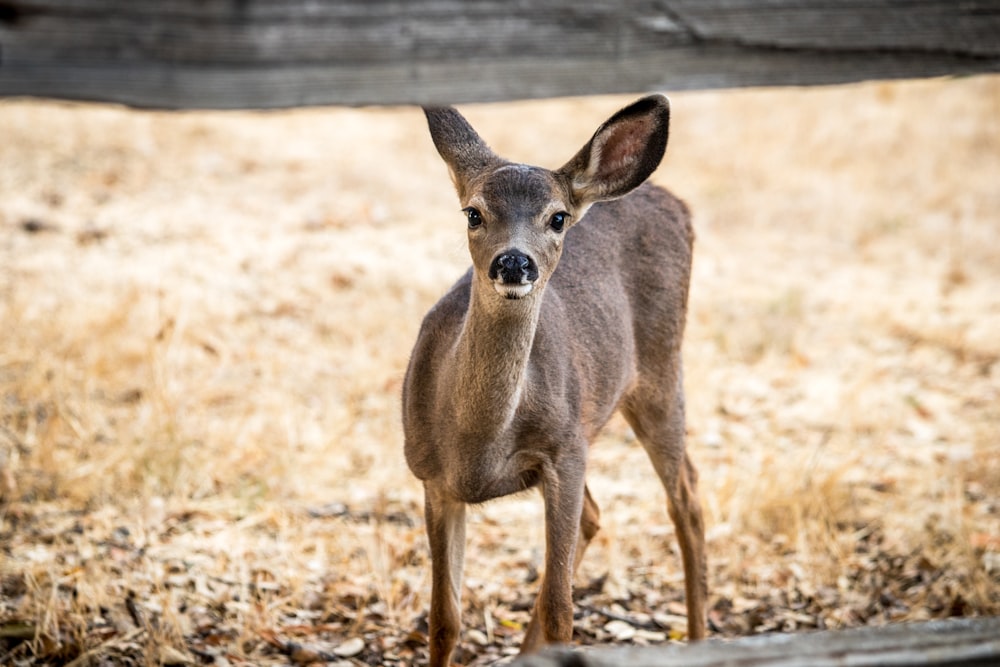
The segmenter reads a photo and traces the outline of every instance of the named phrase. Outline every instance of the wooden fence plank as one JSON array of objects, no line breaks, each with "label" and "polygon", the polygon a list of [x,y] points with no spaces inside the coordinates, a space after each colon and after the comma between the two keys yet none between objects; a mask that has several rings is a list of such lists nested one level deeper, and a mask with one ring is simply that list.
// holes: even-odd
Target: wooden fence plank
[{"label": "wooden fence plank", "polygon": [[594,0],[339,0],[0,0],[0,96],[25,95],[120,102],[137,106],[172,108],[233,108],[336,104],[452,103],[570,95],[761,85],[823,84],[861,80],[1000,71],[1000,0],[879,0],[844,2],[829,0],[629,0],[613,3]]},{"label": "wooden fence plank", "polygon": [[520,659],[513,664],[519,667],[840,667],[984,667],[1000,665],[1000,618],[967,618],[880,627],[868,627],[848,630],[764,635],[725,642],[714,640],[683,646],[594,649],[586,652],[560,649]]}]

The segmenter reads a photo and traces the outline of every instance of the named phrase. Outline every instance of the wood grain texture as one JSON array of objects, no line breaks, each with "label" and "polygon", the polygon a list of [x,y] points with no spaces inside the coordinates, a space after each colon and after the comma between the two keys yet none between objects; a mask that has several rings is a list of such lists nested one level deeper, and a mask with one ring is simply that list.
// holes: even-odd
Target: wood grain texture
[{"label": "wood grain texture", "polygon": [[1000,0],[883,0],[879,1],[791,0],[630,0],[614,3],[591,0],[473,0],[340,0],[0,0],[0,96],[24,95],[117,102],[144,107],[181,108],[260,108],[328,104],[450,103],[591,94],[764,85],[799,85],[1000,71]]},{"label": "wood grain texture", "polygon": [[983,667],[1000,664],[1000,617],[950,620],[836,631],[765,635],[726,642],[710,641],[683,646],[596,649],[587,653],[562,649],[518,660],[513,664],[520,667],[836,667],[847,665],[858,667]]}]

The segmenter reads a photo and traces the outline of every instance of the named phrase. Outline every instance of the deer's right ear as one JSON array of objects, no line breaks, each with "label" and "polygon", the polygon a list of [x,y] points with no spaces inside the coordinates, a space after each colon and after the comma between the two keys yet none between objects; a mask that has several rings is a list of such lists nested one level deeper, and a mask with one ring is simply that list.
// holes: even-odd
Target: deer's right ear
[{"label": "deer's right ear", "polygon": [[435,147],[449,168],[454,182],[461,196],[468,181],[485,170],[499,159],[458,111],[450,107],[424,107],[424,111]]}]

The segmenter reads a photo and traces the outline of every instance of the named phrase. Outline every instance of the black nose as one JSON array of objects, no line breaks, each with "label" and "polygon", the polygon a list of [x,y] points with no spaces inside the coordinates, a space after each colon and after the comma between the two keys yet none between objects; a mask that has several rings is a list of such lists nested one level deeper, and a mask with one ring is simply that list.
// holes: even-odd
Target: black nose
[{"label": "black nose", "polygon": [[493,261],[490,267],[489,274],[490,278],[494,280],[500,279],[504,283],[520,284],[534,282],[538,276],[537,268],[533,260],[522,252],[515,250],[511,250],[497,256]]}]

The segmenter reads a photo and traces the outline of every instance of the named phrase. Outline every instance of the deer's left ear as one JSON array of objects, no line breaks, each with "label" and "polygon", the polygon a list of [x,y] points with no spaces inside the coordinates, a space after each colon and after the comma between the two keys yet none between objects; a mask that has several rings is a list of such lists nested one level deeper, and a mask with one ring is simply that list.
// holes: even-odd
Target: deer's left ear
[{"label": "deer's left ear", "polygon": [[668,136],[670,108],[668,99],[662,95],[650,95],[619,111],[599,127],[589,142],[559,172],[567,177],[577,204],[583,207],[598,201],[621,197],[640,185],[658,166],[665,152]]}]

